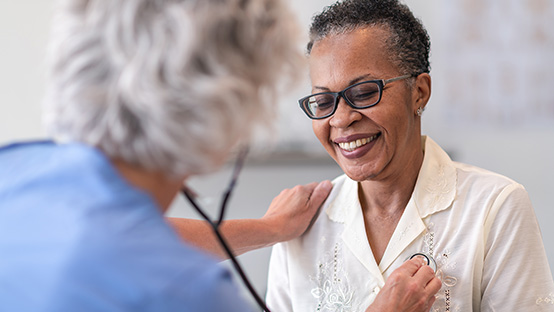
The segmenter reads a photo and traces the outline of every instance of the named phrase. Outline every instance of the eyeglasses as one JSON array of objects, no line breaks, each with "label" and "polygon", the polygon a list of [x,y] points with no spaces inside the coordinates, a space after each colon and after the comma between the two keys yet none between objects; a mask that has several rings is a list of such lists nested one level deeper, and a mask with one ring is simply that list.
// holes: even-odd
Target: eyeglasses
[{"label": "eyeglasses", "polygon": [[339,92],[323,92],[314,94],[301,98],[299,102],[301,108],[310,119],[323,119],[335,114],[341,96],[350,107],[357,109],[362,109],[371,107],[376,105],[380,102],[384,88],[388,83],[417,76],[415,75],[405,75],[385,80],[373,80],[365,81],[354,84]]},{"label": "eyeglasses", "polygon": [[232,263],[235,269],[240,276],[249,291],[257,303],[264,312],[271,312],[256,292],[229,246],[219,229],[224,217],[228,201],[234,188],[245,159],[248,152],[248,148],[243,148],[240,152],[236,161],[231,179],[222,198],[220,206],[219,218],[217,220],[213,220],[201,209],[196,200],[198,196],[187,186],[184,186],[181,191],[182,193],[196,210],[211,226],[213,231]]}]

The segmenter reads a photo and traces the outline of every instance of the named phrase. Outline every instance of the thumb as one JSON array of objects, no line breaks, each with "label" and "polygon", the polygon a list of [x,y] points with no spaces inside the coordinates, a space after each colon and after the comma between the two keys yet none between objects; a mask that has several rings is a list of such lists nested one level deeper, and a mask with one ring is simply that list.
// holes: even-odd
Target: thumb
[{"label": "thumb", "polygon": [[333,186],[329,180],[326,180],[319,183],[314,189],[309,199],[309,204],[314,206],[312,207],[317,207],[317,210],[306,230],[310,229],[318,217],[323,202],[327,197],[331,190]]},{"label": "thumb", "polygon": [[331,182],[329,180],[325,180],[325,181],[320,182],[314,189],[309,199],[310,203],[310,204],[318,206],[320,206],[327,197],[329,194],[333,186]]}]

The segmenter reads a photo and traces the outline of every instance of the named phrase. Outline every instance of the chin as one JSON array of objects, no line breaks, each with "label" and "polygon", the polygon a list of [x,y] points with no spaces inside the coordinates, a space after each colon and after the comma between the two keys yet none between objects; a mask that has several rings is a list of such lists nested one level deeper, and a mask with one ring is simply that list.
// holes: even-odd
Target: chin
[{"label": "chin", "polygon": [[363,168],[363,166],[354,166],[354,168],[348,168],[348,166],[344,166],[339,164],[339,165],[345,174],[351,179],[355,181],[360,182],[364,181],[371,180],[376,176],[375,172],[372,170],[368,170],[368,168]]}]

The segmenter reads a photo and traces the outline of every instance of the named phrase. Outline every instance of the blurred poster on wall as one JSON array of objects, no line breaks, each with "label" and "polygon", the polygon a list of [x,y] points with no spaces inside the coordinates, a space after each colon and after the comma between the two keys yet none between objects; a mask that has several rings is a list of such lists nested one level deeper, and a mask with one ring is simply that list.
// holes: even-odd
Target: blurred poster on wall
[{"label": "blurred poster on wall", "polygon": [[496,126],[554,126],[554,0],[450,0],[441,2],[442,10],[440,26],[441,40],[432,42],[440,45],[443,78],[448,80],[444,85],[443,98],[448,100],[445,109],[448,122],[456,124],[478,124]]}]

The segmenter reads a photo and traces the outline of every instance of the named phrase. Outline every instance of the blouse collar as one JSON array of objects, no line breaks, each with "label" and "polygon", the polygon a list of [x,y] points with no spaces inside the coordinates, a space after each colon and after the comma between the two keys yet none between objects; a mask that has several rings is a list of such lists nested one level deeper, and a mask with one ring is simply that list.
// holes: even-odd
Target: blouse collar
[{"label": "blouse collar", "polygon": [[422,136],[422,146],[424,146],[424,160],[412,196],[422,219],[430,215],[446,209],[450,207],[456,195],[457,171],[452,161],[445,151],[440,148],[430,137]]},{"label": "blouse collar", "polygon": [[334,181],[335,186],[330,196],[329,205],[325,211],[331,220],[345,225],[344,230],[341,235],[342,239],[352,252],[367,269],[374,276],[383,284],[385,280],[383,274],[410,244],[425,231],[426,225],[423,219],[430,215],[446,209],[451,205],[456,195],[457,174],[454,165],[446,153],[430,138],[422,137],[422,144],[425,155],[416,184],[414,191],[391,238],[380,263],[376,263],[371,254],[371,249],[367,242],[361,206],[358,197],[358,183],[343,175]]},{"label": "blouse collar", "polygon": [[[446,152],[441,149],[439,145],[430,138],[426,136],[422,136],[421,140],[424,153],[424,158],[412,197],[410,201],[414,203],[421,219],[425,218],[430,215],[448,208],[452,203],[456,195],[456,191],[457,173],[454,164]],[[354,216],[351,209],[361,209],[358,198],[358,183],[343,175],[337,178],[334,182],[335,186],[342,185],[334,198],[325,211],[331,220],[341,223],[349,223]]]}]

